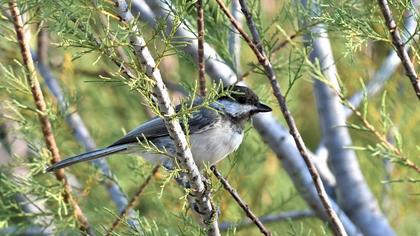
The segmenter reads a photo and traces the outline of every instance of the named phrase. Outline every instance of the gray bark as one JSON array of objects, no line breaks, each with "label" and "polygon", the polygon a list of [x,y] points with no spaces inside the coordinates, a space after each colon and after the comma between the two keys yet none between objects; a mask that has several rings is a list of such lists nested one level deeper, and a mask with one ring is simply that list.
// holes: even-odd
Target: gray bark
[{"label": "gray bark", "polygon": [[[376,200],[365,181],[360,169],[354,149],[347,148],[353,145],[346,123],[346,117],[344,112],[344,108],[335,90],[339,91],[336,68],[329,39],[324,25],[318,24],[310,29],[311,35],[316,35],[316,39],[308,35],[306,36],[307,44],[311,46],[313,50],[310,56],[310,60],[314,63],[319,63],[323,74],[329,85],[315,77],[314,88],[318,111],[325,142],[329,155],[328,162],[337,182],[336,188],[340,205],[352,221],[357,225],[364,235],[395,235],[386,218],[382,214]],[[316,12],[316,3],[312,2],[312,7],[311,11]],[[306,0],[302,0],[302,5],[307,6]]]}]

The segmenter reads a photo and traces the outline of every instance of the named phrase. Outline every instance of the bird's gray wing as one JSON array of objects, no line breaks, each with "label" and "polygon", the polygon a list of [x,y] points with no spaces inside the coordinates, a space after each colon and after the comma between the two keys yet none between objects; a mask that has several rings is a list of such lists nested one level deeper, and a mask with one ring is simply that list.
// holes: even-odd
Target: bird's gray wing
[{"label": "bird's gray wing", "polygon": [[[169,135],[163,120],[159,117],[156,117],[142,124],[138,127],[128,133],[122,138],[117,141],[110,146],[111,147],[123,144],[136,143],[145,139],[149,140],[160,137]],[[214,109],[203,108],[198,111],[193,113],[191,117],[189,118],[188,123],[189,132],[193,133],[210,124],[216,121],[219,115]],[[181,125],[185,133],[185,128],[181,121]]]}]

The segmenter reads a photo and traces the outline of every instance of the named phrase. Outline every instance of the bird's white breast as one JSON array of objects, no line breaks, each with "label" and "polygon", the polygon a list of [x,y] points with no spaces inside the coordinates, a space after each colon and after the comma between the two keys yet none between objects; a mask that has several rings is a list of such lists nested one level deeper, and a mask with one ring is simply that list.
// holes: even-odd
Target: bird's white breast
[{"label": "bird's white breast", "polygon": [[237,149],[241,143],[243,139],[244,134],[242,129],[239,130],[232,127],[226,126],[221,126],[217,125],[207,130],[196,134],[190,135],[190,139],[191,149],[193,156],[197,164],[202,167],[204,165],[211,165],[215,164]]}]

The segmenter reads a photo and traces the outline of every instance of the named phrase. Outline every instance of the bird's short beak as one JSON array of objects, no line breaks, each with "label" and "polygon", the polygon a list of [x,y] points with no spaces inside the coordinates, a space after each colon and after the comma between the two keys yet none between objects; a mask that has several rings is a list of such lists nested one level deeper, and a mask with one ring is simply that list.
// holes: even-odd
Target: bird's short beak
[{"label": "bird's short beak", "polygon": [[270,107],[260,102],[257,104],[257,112],[271,112],[272,110]]}]

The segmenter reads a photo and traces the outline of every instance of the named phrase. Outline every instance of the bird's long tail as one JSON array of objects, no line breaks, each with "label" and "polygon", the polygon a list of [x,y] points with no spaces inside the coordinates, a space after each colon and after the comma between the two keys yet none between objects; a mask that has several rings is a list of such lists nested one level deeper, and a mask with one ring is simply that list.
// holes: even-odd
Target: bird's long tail
[{"label": "bird's long tail", "polygon": [[127,150],[127,145],[117,145],[119,146],[114,146],[96,150],[88,152],[68,158],[54,164],[46,169],[47,172],[49,172],[57,170],[77,163],[87,161],[93,160],[99,158],[113,154]]}]

